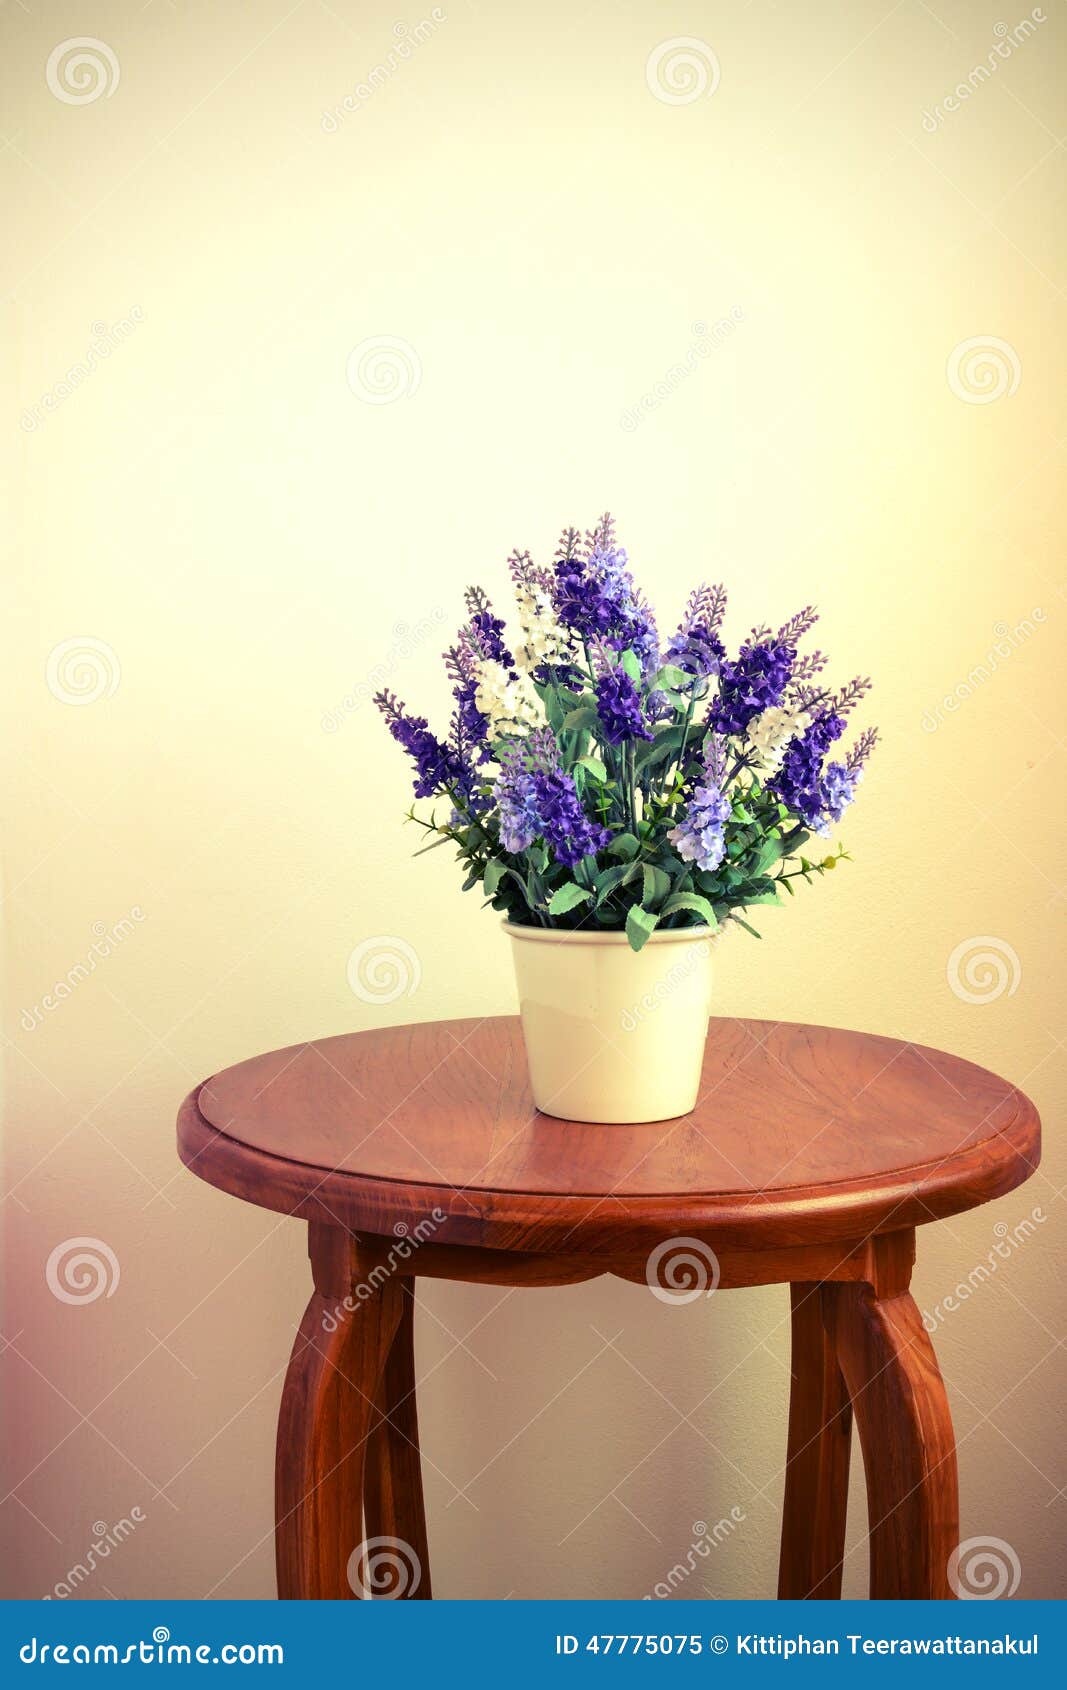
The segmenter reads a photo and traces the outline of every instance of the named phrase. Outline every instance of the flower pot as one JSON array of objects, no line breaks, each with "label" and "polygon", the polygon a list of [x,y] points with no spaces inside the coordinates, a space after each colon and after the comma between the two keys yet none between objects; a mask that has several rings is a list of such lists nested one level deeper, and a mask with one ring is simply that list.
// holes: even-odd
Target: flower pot
[{"label": "flower pot", "polygon": [[714,940],[719,936],[704,926],[654,933],[636,954],[623,932],[562,931],[503,923],[512,943],[522,1023],[534,1100],[541,1112],[575,1121],[627,1124],[670,1119],[690,1112],[697,1099],[710,1010]]}]

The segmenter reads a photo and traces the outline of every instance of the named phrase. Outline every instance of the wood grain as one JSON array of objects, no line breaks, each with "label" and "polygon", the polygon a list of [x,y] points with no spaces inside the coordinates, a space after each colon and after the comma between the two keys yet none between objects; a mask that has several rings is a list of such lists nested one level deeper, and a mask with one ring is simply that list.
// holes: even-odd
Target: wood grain
[{"label": "wood grain", "polygon": [[870,1287],[837,1284],[823,1289],[828,1329],[850,1395],[864,1456],[869,1516],[870,1594],[873,1599],[946,1599],[954,1596],[948,1581],[948,1559],[958,1543],[958,1493],[955,1443],[947,1396],[929,1336],[910,1291],[880,1301]]},{"label": "wood grain", "polygon": [[971,1208],[1022,1183],[1038,1163],[1041,1129],[1032,1103],[1012,1086],[969,1062],[894,1040],[833,1029],[734,1021],[711,1022],[701,1099],[691,1117],[639,1127],[563,1123],[533,1111],[516,1019],[408,1026],[314,1042],[237,1065],[193,1091],[178,1113],[178,1154],[196,1176],[251,1203],[306,1219],[315,1288],[297,1336],[282,1396],[276,1469],[278,1582],[281,1596],[350,1599],[349,1557],[368,1537],[402,1545],[407,1583],[381,1594],[431,1595],[415,1391],[414,1276],[514,1286],[568,1285],[609,1272],[641,1286],[653,1247],[678,1239],[705,1248],[719,1288],[791,1283],[793,1360],[779,1591],[784,1598],[840,1595],[851,1422],[858,1424],[867,1480],[873,1597],[943,1598],[958,1527],[955,1453],[948,1404],[933,1350],[909,1291],[917,1225]]},{"label": "wood grain", "polygon": [[972,1063],[890,1040],[832,1029],[713,1020],[709,1034],[705,1094],[692,1117],[638,1127],[560,1123],[531,1109],[517,1019],[401,1027],[323,1041],[238,1065],[208,1082],[188,1099],[179,1117],[179,1153],[198,1176],[261,1206],[385,1237],[402,1224],[414,1232],[429,1225],[434,1243],[561,1255],[632,1254],[680,1231],[727,1250],[758,1250],[824,1243],[907,1227],[968,1209],[1022,1183],[1038,1162],[1040,1138],[1036,1110],[1019,1091]]},{"label": "wood grain", "polygon": [[379,1416],[371,1441],[366,1470],[364,1504],[367,1538],[388,1537],[407,1545],[414,1557],[408,1564],[418,1568],[419,1576],[404,1587],[404,1598],[431,1599],[432,1593],[420,1454],[414,1355],[414,1287],[410,1280],[401,1283],[401,1314],[380,1381],[377,1403]]},{"label": "wood grain", "polygon": [[791,1286],[792,1372],[788,1430],[788,1449],[778,1589],[779,1599],[839,1598],[841,1593],[851,1441],[852,1413],[848,1390],[823,1316],[824,1289],[818,1284],[802,1283]]},{"label": "wood grain", "polygon": [[312,1229],[310,1243],[316,1287],[298,1330],[282,1392],[276,1447],[276,1560],[279,1597],[297,1599],[353,1599],[356,1595],[346,1572],[351,1557],[363,1540],[362,1507],[369,1438],[376,1418],[375,1403],[387,1355],[404,1312],[402,1285],[389,1278],[365,1300],[343,1301],[360,1277],[358,1257],[343,1234]]}]

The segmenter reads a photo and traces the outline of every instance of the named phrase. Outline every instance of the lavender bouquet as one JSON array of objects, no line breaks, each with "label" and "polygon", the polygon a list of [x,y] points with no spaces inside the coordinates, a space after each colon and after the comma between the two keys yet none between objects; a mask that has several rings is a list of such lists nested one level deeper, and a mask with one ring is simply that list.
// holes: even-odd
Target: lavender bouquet
[{"label": "lavender bouquet", "polygon": [[730,658],[721,635],[727,595],[721,586],[695,588],[664,650],[651,609],[634,583],[609,514],[589,534],[565,530],[552,567],[537,566],[526,551],[508,560],[517,602],[517,629],[510,635],[480,587],[466,593],[468,619],[445,658],[456,703],[447,739],[440,740],[387,689],[375,696],[391,732],[415,764],[415,797],[447,799],[447,819],[408,817],[435,836],[422,849],[453,843],[466,870],[464,890],[481,887],[490,906],[516,925],[623,930],[637,952],[657,928],[715,927],[730,917],[758,937],[741,912],[794,895],[793,880],[824,873],[848,855],[840,846],[819,857],[804,854],[812,834],[826,836],[852,800],[878,732],[868,727],[845,755],[830,756],[871,682],[861,676],[835,692],[820,681],[827,659],[820,651],[798,652],[818,613],[807,606],[776,630],[757,626]]}]

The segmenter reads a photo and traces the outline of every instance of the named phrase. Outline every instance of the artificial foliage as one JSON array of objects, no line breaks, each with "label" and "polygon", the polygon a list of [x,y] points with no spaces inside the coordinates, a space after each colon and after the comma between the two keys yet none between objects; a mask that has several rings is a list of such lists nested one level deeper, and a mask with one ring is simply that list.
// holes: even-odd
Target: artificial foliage
[{"label": "artificial foliage", "polygon": [[391,732],[413,761],[416,798],[441,800],[426,817],[411,809],[409,819],[432,835],[422,850],[453,844],[465,873],[464,890],[480,889],[491,907],[515,924],[625,931],[635,951],[659,928],[716,927],[729,917],[759,937],[744,913],[794,895],[794,882],[822,875],[848,856],[840,846],[819,853],[811,839],[828,836],[853,799],[878,732],[868,727],[843,751],[851,716],[871,687],[862,676],[835,690],[824,681],[825,654],[801,647],[818,617],[808,606],[776,629],[755,627],[731,656],[723,637],[727,593],[722,586],[700,586],[691,593],[676,631],[663,643],[651,607],[637,588],[609,514],[591,531],[565,530],[552,565],[536,565],[527,551],[509,559],[517,616],[510,632],[480,587],[466,594],[467,619],[445,657],[455,702],[449,732],[440,739],[388,689],[375,697]]}]

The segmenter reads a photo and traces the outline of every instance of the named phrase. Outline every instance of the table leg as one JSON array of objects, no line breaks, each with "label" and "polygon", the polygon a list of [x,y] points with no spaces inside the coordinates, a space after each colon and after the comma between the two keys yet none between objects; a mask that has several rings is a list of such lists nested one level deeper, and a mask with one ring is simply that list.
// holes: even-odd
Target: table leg
[{"label": "table leg", "polygon": [[948,1561],[958,1542],[958,1496],[955,1442],[946,1394],[933,1348],[912,1295],[906,1289],[881,1299],[870,1285],[851,1283],[825,1287],[828,1323],[852,1402],[863,1451],[868,1499],[871,1599],[944,1599],[953,1596],[947,1577]]},{"label": "table leg", "polygon": [[349,1576],[349,1561],[363,1541],[362,1512],[365,1468],[375,1413],[374,1404],[386,1358],[403,1312],[402,1282],[390,1275],[377,1284],[361,1278],[358,1247],[341,1229],[313,1224],[309,1230],[315,1287],[296,1338],[284,1384],[278,1426],[276,1465],[276,1558],[279,1597],[301,1599],[353,1599],[364,1576],[357,1567],[355,1588]]},{"label": "table leg", "polygon": [[792,1284],[792,1357],[787,1459],[778,1591],[779,1599],[840,1598],[851,1439],[852,1414],[848,1393],[823,1317],[823,1289],[817,1284]]},{"label": "table leg", "polygon": [[420,1454],[413,1341],[414,1315],[414,1281],[402,1282],[402,1312],[380,1381],[378,1403],[380,1418],[374,1430],[367,1467],[364,1504],[368,1539],[379,1537],[394,1540],[410,1571],[400,1595],[417,1599],[432,1598]]}]

